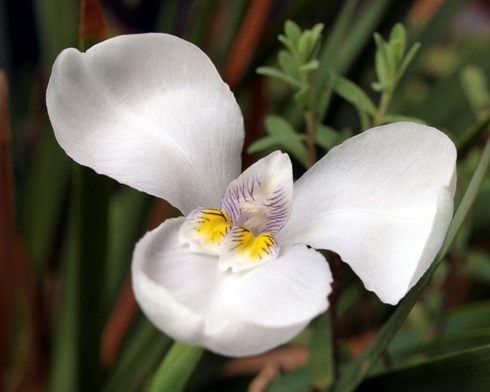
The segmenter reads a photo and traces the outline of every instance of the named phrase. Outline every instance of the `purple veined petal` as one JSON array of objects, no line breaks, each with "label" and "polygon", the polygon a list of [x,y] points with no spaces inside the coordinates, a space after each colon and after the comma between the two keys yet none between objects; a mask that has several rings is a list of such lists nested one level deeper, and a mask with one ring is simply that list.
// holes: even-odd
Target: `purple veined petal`
[{"label": "purple veined petal", "polygon": [[328,305],[327,297],[331,290],[332,277],[327,263],[320,253],[301,245],[282,247],[279,258],[250,270],[237,273],[219,271],[217,256],[189,252],[188,246],[179,244],[179,233],[184,217],[166,221],[158,228],[146,234],[138,243],[134,252],[132,266],[133,286],[137,301],[148,318],[161,330],[173,338],[188,344],[203,346],[214,352],[229,356],[246,356],[264,352],[288,341],[301,331],[315,317],[327,309]]},{"label": "purple veined petal", "polygon": [[296,182],[293,209],[289,222],[277,236],[278,243],[306,243],[318,249],[329,249],[337,252],[362,280],[367,289],[375,292],[384,303],[395,304],[413,287],[430,265],[442,244],[452,217],[456,177],[456,148],[448,137],[434,128],[410,123],[397,123],[371,129],[350,139],[332,150]]},{"label": "purple veined petal", "polygon": [[63,50],[54,64],[47,91],[47,109],[57,140],[70,157],[79,163],[137,189],[167,200],[185,214],[202,205],[211,208],[218,208],[227,185],[240,174],[240,158],[244,135],[242,115],[234,97],[207,56],[196,46],[176,37],[164,34],[152,33],[115,37],[92,47],[84,54],[73,48]]},{"label": "purple veined petal", "polygon": [[229,214],[235,226],[240,226],[244,225],[253,230],[255,234],[266,233],[276,234],[286,223],[290,214],[292,203],[293,185],[292,166],[288,155],[277,151],[257,162],[246,170],[235,180],[230,183],[222,200],[222,209]]}]

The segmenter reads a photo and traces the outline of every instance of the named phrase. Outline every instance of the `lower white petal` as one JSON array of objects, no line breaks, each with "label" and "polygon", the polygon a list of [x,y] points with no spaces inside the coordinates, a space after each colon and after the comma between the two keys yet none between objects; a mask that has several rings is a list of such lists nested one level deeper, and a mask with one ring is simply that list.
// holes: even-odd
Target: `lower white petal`
[{"label": "lower white petal", "polygon": [[212,351],[229,356],[243,356],[261,353],[288,341],[304,328],[313,318],[328,308],[327,297],[330,291],[331,275],[327,264],[321,254],[302,245],[281,247],[281,254],[277,259],[251,270],[237,273],[219,271],[217,257],[189,252],[188,247],[179,244],[178,237],[183,218],[167,221],[154,231],[147,233],[137,245],[134,253],[132,269],[135,295],[143,311],[156,326],[171,337],[189,344],[204,346]]},{"label": "lower white petal", "polygon": [[369,130],[333,149],[301,178],[295,185],[293,209],[289,222],[277,236],[279,243],[307,243],[316,248],[335,250],[353,269],[368,289],[374,291],[384,303],[396,304],[418,280],[430,265],[442,243],[452,216],[455,185],[455,173],[456,151],[453,143],[444,134],[433,128],[409,123],[398,123]]}]

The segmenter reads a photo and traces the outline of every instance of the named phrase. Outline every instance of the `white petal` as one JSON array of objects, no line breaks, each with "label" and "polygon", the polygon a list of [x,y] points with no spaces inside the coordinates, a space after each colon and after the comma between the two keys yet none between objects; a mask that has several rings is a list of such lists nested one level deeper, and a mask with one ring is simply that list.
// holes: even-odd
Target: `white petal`
[{"label": "white petal", "polygon": [[214,66],[203,52],[192,44],[173,36],[153,33],[148,34],[121,36],[103,42],[82,53],[72,48],[64,50],[55,61],[47,92],[47,107],[57,140],[66,152],[76,161],[137,189],[165,199],[186,214],[200,205],[218,209],[226,187],[240,172],[240,156],[243,140],[243,121],[240,110],[229,88],[221,79]]},{"label": "white petal", "polygon": [[201,345],[215,352],[230,356],[245,356],[263,352],[288,341],[306,326],[310,320],[328,308],[327,297],[330,291],[331,273],[322,255],[302,245],[281,248],[281,255],[273,261],[248,271],[239,273],[223,272],[219,270],[217,257],[189,252],[187,247],[179,244],[178,235],[183,218],[167,221],[155,230],[146,234],[137,245],[134,254],[132,268],[135,295],[144,312],[157,327],[173,338],[192,345]]},{"label": "white petal", "polygon": [[348,263],[365,284],[366,288],[375,292],[384,303],[396,304],[420,278],[430,265],[442,243],[452,216],[456,176],[455,172],[456,152],[454,145],[447,136],[433,128],[409,123],[398,123],[372,129],[347,141],[332,150],[303,176],[295,185],[295,195],[292,214],[287,225],[277,236],[280,244],[302,242],[317,248],[332,250],[340,254],[343,260]]},{"label": "white petal", "polygon": [[256,233],[267,233],[276,234],[286,223],[291,211],[293,188],[292,166],[288,155],[276,150],[268,156],[260,160],[243,172],[237,179],[230,183],[223,198],[222,209],[229,214],[235,226],[245,225]]}]

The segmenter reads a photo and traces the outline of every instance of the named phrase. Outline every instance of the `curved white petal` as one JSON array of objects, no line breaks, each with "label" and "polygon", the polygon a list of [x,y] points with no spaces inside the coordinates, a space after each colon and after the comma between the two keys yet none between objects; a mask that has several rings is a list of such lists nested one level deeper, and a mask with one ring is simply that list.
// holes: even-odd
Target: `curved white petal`
[{"label": "curved white petal", "polygon": [[288,155],[279,151],[275,151],[257,162],[242,173],[239,177],[229,184],[222,202],[222,209],[229,214],[235,226],[245,225],[257,234],[264,233],[276,234],[286,223],[289,217],[292,205],[293,185],[293,177],[291,161]]},{"label": "curved white petal", "polygon": [[321,254],[302,245],[296,245],[282,248],[280,256],[275,260],[251,270],[239,273],[223,272],[218,269],[218,257],[188,252],[188,247],[178,244],[178,234],[184,218],[168,220],[155,230],[146,234],[135,247],[132,267],[134,291],[138,302],[145,313],[158,328],[173,338],[194,345],[201,345],[215,352],[230,356],[245,356],[263,352],[288,341],[306,326],[312,318],[324,311],[328,307],[327,298],[330,291],[331,274],[328,265]]},{"label": "curved white petal", "polygon": [[174,36],[153,33],[147,34],[120,36],[103,42],[82,53],[72,48],[64,50],[58,57],[54,65],[47,92],[47,109],[58,141],[68,155],[78,162],[137,189],[165,199],[186,214],[198,206],[219,208],[221,199],[227,186],[240,172],[240,157],[243,141],[243,119],[239,108],[227,85],[222,81],[214,66],[204,53],[195,46]]},{"label": "curved white petal", "polygon": [[456,176],[455,172],[456,152],[454,145],[447,136],[433,128],[409,123],[399,123],[371,129],[333,149],[313,167],[295,184],[293,210],[288,224],[277,236],[279,243],[306,243],[316,248],[329,249],[339,253],[343,260],[348,263],[365,284],[366,288],[376,293],[384,303],[396,304],[420,278],[430,265],[442,243],[452,216]]}]

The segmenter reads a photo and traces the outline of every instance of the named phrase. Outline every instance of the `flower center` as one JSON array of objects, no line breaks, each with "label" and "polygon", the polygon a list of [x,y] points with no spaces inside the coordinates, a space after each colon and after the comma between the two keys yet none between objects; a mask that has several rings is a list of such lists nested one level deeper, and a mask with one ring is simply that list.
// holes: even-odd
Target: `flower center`
[{"label": "flower center", "polygon": [[191,246],[189,251],[219,256],[219,269],[225,271],[230,268],[234,272],[245,270],[275,258],[279,252],[279,247],[273,235],[269,233],[254,234],[255,230],[259,230],[264,218],[260,211],[246,210],[247,214],[246,221],[250,228],[244,225],[234,226],[228,214],[221,210],[199,208],[191,212],[182,226],[180,232],[180,242]]}]

